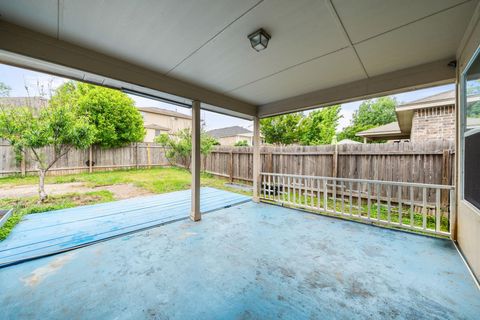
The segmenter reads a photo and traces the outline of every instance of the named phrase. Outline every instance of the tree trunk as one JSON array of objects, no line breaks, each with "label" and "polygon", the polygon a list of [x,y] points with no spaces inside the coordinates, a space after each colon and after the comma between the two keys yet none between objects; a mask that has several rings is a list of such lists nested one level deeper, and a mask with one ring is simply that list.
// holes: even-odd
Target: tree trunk
[{"label": "tree trunk", "polygon": [[40,202],[44,202],[47,198],[47,194],[46,194],[44,186],[45,182],[45,177],[46,171],[43,169],[39,169],[39,200]]}]

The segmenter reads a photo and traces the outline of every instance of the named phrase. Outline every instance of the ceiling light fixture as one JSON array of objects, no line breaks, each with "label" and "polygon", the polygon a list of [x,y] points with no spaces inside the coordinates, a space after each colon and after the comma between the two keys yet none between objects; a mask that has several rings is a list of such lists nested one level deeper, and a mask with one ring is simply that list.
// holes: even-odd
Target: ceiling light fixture
[{"label": "ceiling light fixture", "polygon": [[258,52],[263,50],[267,48],[268,43],[271,37],[264,29],[261,28],[247,36],[249,40],[253,49],[254,49]]}]

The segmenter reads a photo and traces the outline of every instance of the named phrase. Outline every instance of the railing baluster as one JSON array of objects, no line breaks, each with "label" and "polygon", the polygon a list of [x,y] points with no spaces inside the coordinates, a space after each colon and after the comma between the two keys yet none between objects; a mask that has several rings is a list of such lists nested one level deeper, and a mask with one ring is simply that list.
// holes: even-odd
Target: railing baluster
[{"label": "railing baluster", "polygon": [[282,201],[285,201],[286,200],[285,195],[286,188],[285,185],[285,177],[283,174],[282,179]]},{"label": "railing baluster", "polygon": [[403,223],[403,216],[402,199],[402,186],[399,186],[398,189],[398,214],[399,224],[402,225]]},{"label": "railing baluster", "polygon": [[268,199],[270,199],[271,195],[271,175],[268,175]]},{"label": "railing baluster", "polygon": [[352,212],[353,202],[352,195],[352,191],[353,185],[351,181],[349,181],[349,213],[351,217],[353,213]]},{"label": "railing baluster", "polygon": [[266,185],[265,187],[266,181],[266,176],[264,175],[262,175],[262,182],[263,194],[263,198],[266,199]]},{"label": "railing baluster", "polygon": [[377,182],[376,186],[377,200],[377,220],[380,221],[381,212],[380,203],[380,186]]},{"label": "railing baluster", "polygon": [[282,190],[282,183],[281,176],[278,176],[277,183],[277,201],[281,201],[282,199],[281,200]]},{"label": "railing baluster", "polygon": [[308,179],[306,178],[303,179],[304,183],[304,206],[307,207],[308,205],[308,196],[307,187],[308,189],[307,183]]},{"label": "railing baluster", "polygon": [[340,185],[341,199],[341,214],[344,215],[345,213],[345,209],[344,211],[345,207],[344,186],[344,182],[342,181],[340,181]]},{"label": "railing baluster", "polygon": [[290,203],[290,177],[288,177],[287,180],[288,187],[287,202]]},{"label": "railing baluster", "polygon": [[371,184],[369,183],[367,183],[367,215],[369,221],[371,217]]},{"label": "railing baluster", "polygon": [[276,201],[280,201],[280,176],[277,176],[275,181],[276,185],[274,191],[274,196],[276,197]]},{"label": "railing baluster", "polygon": [[316,178],[315,181],[316,181],[317,193],[317,207],[319,210],[321,206],[320,201],[321,197],[320,199],[320,179]]},{"label": "railing baluster", "polygon": [[436,191],[436,203],[435,212],[436,232],[440,232],[441,230],[441,213],[440,194],[440,189],[437,188]]},{"label": "railing baluster", "polygon": [[327,191],[328,185],[328,181],[329,180],[325,179],[323,181],[323,193],[324,201],[323,206],[326,213],[328,209],[328,189]]},{"label": "railing baluster", "polygon": [[[362,209],[361,190],[361,182],[359,182],[357,183],[358,187],[358,201],[357,205],[358,203],[357,214],[359,216],[361,216]],[[352,204],[353,206],[353,203]]]},{"label": "railing baluster", "polygon": [[387,188],[387,218],[389,225],[391,222],[391,185],[388,185]]},{"label": "railing baluster", "polygon": [[293,180],[292,183],[293,199],[293,204],[296,204],[296,178],[291,179]]},{"label": "railing baluster", "polygon": [[337,211],[336,200],[336,193],[337,191],[336,180],[333,180],[332,192],[333,200],[333,212],[335,213]]},{"label": "railing baluster", "polygon": [[425,231],[427,227],[427,190],[424,186],[422,189],[422,227]]},{"label": "railing baluster", "polygon": [[413,227],[414,225],[414,193],[412,185],[410,188],[410,226]]},{"label": "railing baluster", "polygon": [[314,208],[314,181],[311,177],[310,180],[310,191],[311,195],[310,193],[311,199],[311,207]]},{"label": "railing baluster", "polygon": [[452,239],[454,239],[454,234],[456,226],[456,205],[455,190],[451,189],[449,193],[449,211],[448,215],[449,223],[449,231]]}]

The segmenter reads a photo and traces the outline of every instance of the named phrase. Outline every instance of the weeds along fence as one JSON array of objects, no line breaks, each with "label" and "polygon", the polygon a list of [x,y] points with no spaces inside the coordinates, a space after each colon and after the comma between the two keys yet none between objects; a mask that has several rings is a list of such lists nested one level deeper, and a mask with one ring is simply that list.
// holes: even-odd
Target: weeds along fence
[{"label": "weeds along fence", "polygon": [[[452,168],[455,162],[455,156],[454,141],[429,141],[420,143],[410,143],[406,142],[378,144],[355,144],[315,146],[291,146],[281,147],[265,146],[261,147],[262,166],[261,171],[267,173],[289,174],[296,175],[326,177],[391,181],[443,185],[451,185],[454,180]],[[209,173],[234,180],[251,182],[253,178],[253,147],[239,147],[217,146],[212,153],[203,159],[202,168]],[[442,191],[442,200],[445,204],[448,198],[448,192]],[[434,191],[429,191],[427,195],[428,199],[432,199],[436,196]],[[417,190],[414,199],[420,199],[423,195]]]},{"label": "weeds along fence", "polygon": [[[59,175],[90,172],[135,168],[146,168],[169,165],[164,153],[163,148],[159,145],[151,143],[137,143],[125,147],[106,149],[98,147],[94,147],[84,150],[79,150],[73,149],[60,159],[54,165],[49,171],[49,175]],[[37,172],[36,164],[30,152],[26,153],[21,161],[18,160],[12,147],[4,142],[0,142],[0,176],[19,174],[25,175]],[[45,148],[41,153],[46,155],[47,160],[53,157],[53,148]]]}]

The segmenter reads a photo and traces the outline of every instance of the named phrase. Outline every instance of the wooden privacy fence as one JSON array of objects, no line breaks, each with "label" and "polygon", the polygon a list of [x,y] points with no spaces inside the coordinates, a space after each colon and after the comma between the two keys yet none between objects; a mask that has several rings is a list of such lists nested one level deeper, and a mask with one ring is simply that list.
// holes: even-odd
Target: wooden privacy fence
[{"label": "wooden privacy fence", "polygon": [[[396,143],[374,144],[328,145],[320,146],[289,146],[283,147],[261,146],[261,172],[313,176],[392,181],[429,184],[451,185],[454,178],[452,169],[455,161],[454,141],[430,141],[422,143],[410,143],[406,142]],[[213,174],[229,178],[231,180],[252,181],[253,175],[253,147],[240,147],[218,146],[213,152],[203,159],[202,166],[203,170]],[[441,201],[446,202],[447,195],[444,191]],[[434,196],[431,190],[428,195],[430,197]],[[415,197],[420,197],[416,191]]]},{"label": "wooden privacy fence", "polygon": [[[164,166],[169,164],[165,156],[163,148],[159,145],[151,143],[139,143],[119,148],[104,149],[99,147],[94,147],[84,150],[80,150],[72,149],[53,166],[49,171],[49,175],[57,175],[108,170],[135,168],[141,168],[157,166]],[[36,163],[29,151],[27,152],[22,161],[17,161],[14,150],[10,145],[3,142],[0,145],[0,176],[19,174],[23,175],[37,171]],[[46,155],[47,160],[53,158],[53,148],[49,147],[41,151]]]}]

